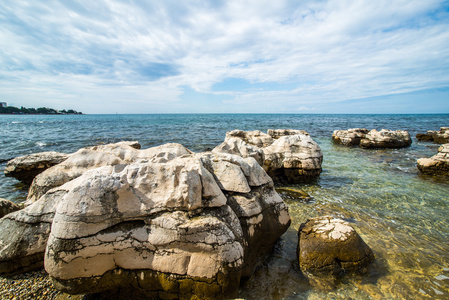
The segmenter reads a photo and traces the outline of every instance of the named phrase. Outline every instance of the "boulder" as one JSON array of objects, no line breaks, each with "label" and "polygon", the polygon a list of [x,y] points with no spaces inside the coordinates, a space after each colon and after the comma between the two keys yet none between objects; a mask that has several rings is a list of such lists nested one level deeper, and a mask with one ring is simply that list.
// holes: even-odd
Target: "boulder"
[{"label": "boulder", "polygon": [[[254,159],[222,153],[185,154],[173,157],[161,148],[161,152],[150,158],[97,167],[87,170],[76,178],[48,191],[35,202],[21,211],[8,215],[6,223],[0,225],[7,229],[0,231],[0,272],[4,274],[20,271],[13,266],[23,263],[18,260],[20,256],[35,263],[19,270],[25,270],[43,263],[56,288],[69,293],[78,294],[120,290],[131,295],[138,294],[148,298],[172,299],[177,298],[214,298],[237,297],[240,278],[249,277],[257,266],[269,255],[276,241],[289,227],[290,219],[286,205],[275,191],[272,180]],[[15,248],[18,254],[14,254],[6,248]]]},{"label": "boulder", "polygon": [[270,146],[263,148],[264,158],[263,167],[266,172],[276,182],[284,182],[293,183],[310,181],[318,177],[322,170],[321,166],[323,158],[323,155],[320,148],[309,135],[298,134],[294,135],[283,136],[273,142]]},{"label": "boulder", "polygon": [[253,157],[264,169],[275,182],[287,182],[292,183],[309,181],[318,177],[321,172],[321,167],[323,155],[319,146],[313,140],[307,132],[302,130],[282,129],[270,130],[267,134],[257,131],[249,131],[235,130],[227,133],[224,142],[211,151],[215,153],[226,153],[239,155],[243,157]]},{"label": "boulder", "polygon": [[303,130],[285,129],[269,129],[267,132],[268,136],[269,134],[273,139],[277,139],[283,136],[294,135],[309,135],[307,131]]},{"label": "boulder", "polygon": [[61,163],[48,169],[37,176],[30,187],[26,203],[29,204],[37,200],[48,191],[53,188],[61,185],[80,176],[88,170],[97,168],[103,166],[109,166],[128,163],[140,160],[167,161],[175,157],[192,153],[180,144],[167,144],[156,147],[140,150],[140,143],[133,141],[129,142],[122,142],[91,147],[83,148],[72,154],[68,159]]},{"label": "boulder", "polygon": [[418,159],[417,164],[418,169],[422,174],[433,175],[449,175],[449,143],[439,146],[438,153],[430,158],[422,158]]},{"label": "boulder", "polygon": [[418,133],[416,136],[417,139],[421,141],[432,141],[436,143],[442,144],[449,143],[449,127],[441,127],[439,131],[427,131],[427,133]]},{"label": "boulder", "polygon": [[11,201],[6,199],[0,198],[0,218],[12,212],[16,211],[20,209],[20,206],[16,204]]},{"label": "boulder", "polygon": [[42,152],[29,155],[17,157],[9,161],[8,162],[5,168],[5,176],[13,177],[27,184],[31,184],[31,183],[36,176],[41,173],[47,169],[64,161],[70,156],[67,154],[55,152]]},{"label": "boulder", "polygon": [[380,131],[373,129],[360,140],[360,147],[365,148],[402,148],[410,146],[412,142],[410,135],[407,131],[399,130],[395,131],[383,129]]},{"label": "boulder", "polygon": [[351,128],[353,129],[343,130],[335,130],[333,133],[332,138],[335,143],[340,144],[346,146],[357,146],[359,145],[362,138],[365,138],[366,134],[368,134],[369,130],[368,129],[360,128]]},{"label": "boulder", "polygon": [[337,275],[343,272],[362,271],[375,259],[371,249],[367,245],[348,222],[328,216],[309,219],[304,223],[300,225],[298,235],[298,245],[297,252],[300,268],[304,271],[314,273],[329,273]]},{"label": "boulder", "polygon": [[268,146],[272,144],[274,140],[271,136],[258,130],[252,131],[234,130],[226,133],[226,137],[225,140],[232,138],[238,138],[242,140],[246,143],[260,148]]}]

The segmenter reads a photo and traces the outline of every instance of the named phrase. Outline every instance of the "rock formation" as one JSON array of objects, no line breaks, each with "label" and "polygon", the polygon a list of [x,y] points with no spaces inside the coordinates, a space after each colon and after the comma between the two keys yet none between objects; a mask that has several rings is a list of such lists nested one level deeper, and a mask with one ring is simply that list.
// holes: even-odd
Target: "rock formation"
[{"label": "rock formation", "polygon": [[374,260],[374,256],[371,250],[348,222],[328,216],[324,216],[310,219],[300,225],[298,235],[298,246],[297,251],[300,268],[304,271],[315,273],[325,273],[338,274],[342,272],[355,271],[362,271],[370,263]]},{"label": "rock formation", "polygon": [[308,133],[302,130],[280,129],[275,130],[268,130],[268,135],[259,131],[248,131],[236,130],[227,132],[225,140],[222,144],[213,149],[213,153],[226,153],[235,154],[244,157],[253,157],[264,169],[275,182],[302,182],[317,178],[321,172],[321,167],[323,155],[319,146],[313,140]]},{"label": "rock formation", "polygon": [[111,144],[83,148],[74,153],[65,161],[39,174],[34,180],[29,190],[27,201],[27,205],[37,200],[48,191],[53,188],[61,185],[80,176],[88,170],[104,166],[108,166],[128,163],[142,159],[157,161],[166,161],[178,156],[192,153],[180,144],[167,144],[156,147],[140,150],[140,143],[133,141],[128,141]]},{"label": "rock formation", "polygon": [[377,149],[390,148],[401,148],[411,146],[412,141],[408,132],[407,131],[399,130],[395,131],[383,129],[380,132],[375,129],[370,130],[358,128],[352,128],[354,129],[342,130],[335,130],[333,133],[332,138],[335,143],[347,146],[359,146],[363,148]]},{"label": "rock formation", "polygon": [[6,199],[0,198],[0,218],[12,212],[16,211],[20,209],[20,206]]},{"label": "rock formation", "polygon": [[[29,206],[0,220],[0,272],[4,274],[28,270],[42,265],[45,250],[45,267],[58,289],[75,294],[108,291],[120,288],[122,292],[128,289],[147,297],[167,299],[196,297],[201,298],[237,297],[240,279],[249,276],[271,251],[275,242],[291,223],[287,207],[275,190],[271,179],[254,159],[222,153],[205,153],[199,154],[166,152],[174,146],[164,145],[157,149],[137,150],[147,152],[134,152],[125,146],[102,146],[104,156],[116,155],[120,158],[109,165],[85,168],[77,178],[71,178],[48,190]],[[78,156],[78,166],[93,166],[89,151],[83,160],[82,152],[78,152],[69,159]],[[52,168],[61,169],[59,165]]]},{"label": "rock formation", "polygon": [[436,143],[442,144],[449,143],[449,127],[441,127],[439,131],[427,131],[427,133],[418,133],[416,136],[417,139],[421,141],[432,141]]},{"label": "rock formation", "polygon": [[417,164],[418,169],[422,174],[433,175],[449,175],[449,143],[442,145],[438,148],[438,153],[430,158],[422,158],[418,159]]},{"label": "rock formation", "polygon": [[364,138],[369,131],[368,129],[360,128],[351,128],[353,129],[343,130],[335,130],[333,133],[332,138],[335,143],[340,144],[346,146],[359,146],[361,139]]},{"label": "rock formation", "polygon": [[70,156],[64,153],[52,152],[44,152],[23,156],[17,157],[9,161],[7,164],[4,172],[6,176],[15,178],[27,184],[31,184],[31,183],[36,176],[41,173],[47,169],[64,161]]},{"label": "rock formation", "polygon": [[407,131],[399,130],[394,131],[390,130],[383,129],[380,131],[373,129],[363,138],[361,139],[360,143],[360,147],[365,148],[402,148],[410,146],[412,142],[410,136],[410,135]]}]

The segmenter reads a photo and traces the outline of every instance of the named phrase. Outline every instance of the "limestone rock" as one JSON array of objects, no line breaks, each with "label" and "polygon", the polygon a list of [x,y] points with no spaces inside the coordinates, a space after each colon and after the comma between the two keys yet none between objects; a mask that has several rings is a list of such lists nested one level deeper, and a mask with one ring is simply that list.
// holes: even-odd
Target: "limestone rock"
[{"label": "limestone rock", "polygon": [[0,198],[0,218],[12,212],[16,211],[20,209],[20,206],[16,204],[11,201],[6,199]]},{"label": "limestone rock", "polygon": [[370,263],[374,260],[374,256],[371,250],[348,222],[327,216],[309,219],[300,225],[298,235],[298,248],[297,252],[300,266],[302,270],[314,273],[329,273],[336,274],[349,271],[362,271]]},{"label": "limestone rock", "polygon": [[401,148],[410,146],[412,142],[410,135],[407,131],[399,130],[395,131],[383,129],[380,131],[373,129],[363,138],[361,139],[360,143],[360,147],[365,148]]},{"label": "limestone rock", "polygon": [[427,133],[418,133],[416,136],[417,139],[421,141],[433,141],[433,142],[442,144],[449,143],[449,127],[441,127],[439,131],[427,131]]},{"label": "limestone rock", "polygon": [[27,184],[31,184],[31,183],[36,176],[41,173],[47,169],[64,161],[70,156],[64,153],[52,152],[42,152],[29,155],[17,157],[9,161],[6,166],[4,171],[5,175],[9,177],[13,177]]},{"label": "limestone rock", "polygon": [[307,132],[302,130],[282,129],[270,130],[267,134],[257,131],[247,131],[235,130],[227,133],[225,140],[222,144],[213,149],[213,153],[225,153],[236,154],[245,157],[253,157],[264,169],[275,182],[291,182],[289,183],[309,181],[319,176],[323,157],[320,147],[316,144]]},{"label": "limestone rock", "polygon": [[238,155],[245,158],[248,157],[252,157],[261,165],[263,165],[263,150],[256,146],[247,143],[243,140],[239,138],[234,137],[230,137],[225,139],[227,140],[212,150],[212,152],[217,153],[226,153]]},{"label": "limestone rock", "polygon": [[178,156],[191,154],[191,152],[180,144],[167,144],[139,151],[141,145],[133,141],[131,142],[122,142],[91,147],[81,149],[74,153],[65,161],[45,171],[37,176],[30,187],[27,199],[27,205],[37,200],[48,191],[80,176],[88,170],[97,168],[103,166],[109,166],[128,163],[140,160],[148,160],[160,162],[164,162],[172,159]]},{"label": "limestone rock", "polygon": [[263,148],[264,158],[264,162],[263,167],[267,173],[275,182],[282,182],[286,181],[291,183],[307,181],[318,177],[321,172],[321,167],[323,156],[320,148],[309,135],[295,135],[283,136],[273,142],[270,146]]},{"label": "limestone rock", "polygon": [[269,134],[273,139],[277,139],[283,136],[294,135],[309,135],[307,131],[303,130],[285,129],[269,129],[267,132],[268,136]]},{"label": "limestone rock", "polygon": [[63,196],[68,192],[64,186],[50,191],[33,204],[21,210],[9,214],[0,219],[0,274],[5,275],[10,275],[35,270],[43,267],[43,258],[55,210],[59,200]]},{"label": "limestone rock", "polygon": [[252,131],[234,130],[229,132],[228,133],[227,131],[225,140],[232,138],[238,138],[242,140],[248,144],[253,145],[260,148],[268,146],[272,144],[273,142],[273,138],[269,135],[258,130]]},{"label": "limestone rock", "polygon": [[449,175],[449,143],[439,146],[438,153],[430,158],[420,158],[417,162],[417,166],[420,172],[424,174],[431,175]]},{"label": "limestone rock", "polygon": [[343,130],[335,130],[333,133],[332,138],[335,143],[340,144],[346,146],[357,146],[359,145],[362,138],[365,138],[366,134],[368,134],[369,130],[368,129],[360,128],[351,128],[353,129]]},{"label": "limestone rock", "polygon": [[31,205],[0,220],[0,274],[11,274],[32,269],[41,266],[43,262],[55,285],[60,290],[74,294],[121,290],[151,298],[171,299],[176,298],[220,298],[237,296],[240,279],[251,275],[254,270],[271,252],[275,242],[289,228],[290,220],[287,207],[275,190],[271,179],[254,159],[222,153],[183,154],[172,158],[172,146],[167,145],[137,161],[127,147],[106,147],[104,156],[115,154],[121,162],[88,169],[76,178],[49,190]]}]

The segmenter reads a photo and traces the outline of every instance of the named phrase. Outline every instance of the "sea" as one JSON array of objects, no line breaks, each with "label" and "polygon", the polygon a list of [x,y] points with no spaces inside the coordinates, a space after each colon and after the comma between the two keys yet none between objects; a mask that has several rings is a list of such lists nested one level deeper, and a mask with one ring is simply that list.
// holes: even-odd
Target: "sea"
[{"label": "sea", "polygon": [[[235,129],[264,131],[285,128],[306,130],[322,149],[324,157],[323,170],[318,180],[312,183],[277,186],[289,190],[306,192],[310,198],[294,197],[295,193],[281,194],[289,207],[292,223],[289,229],[278,241],[270,258],[258,268],[252,277],[242,282],[239,297],[247,299],[449,299],[449,177],[421,175],[416,167],[418,158],[434,156],[437,152],[439,145],[429,142],[421,142],[414,138],[416,134],[449,126],[449,114],[343,115],[321,114],[144,114],[126,115],[116,114],[112,115],[0,115],[0,197],[21,203],[27,196],[27,187],[14,179],[2,175],[8,159],[37,152],[52,151],[71,153],[83,147],[122,141],[139,141],[143,149],[167,143],[179,143],[196,153],[212,149],[224,140],[226,132]],[[350,223],[374,252],[375,260],[367,269],[365,274],[347,274],[337,277],[323,277],[302,273],[296,264],[297,228],[310,217],[329,215],[343,219]],[[407,130],[413,138],[412,146],[403,149],[367,150],[354,147],[350,148],[333,144],[331,137],[334,130],[350,128]]]}]

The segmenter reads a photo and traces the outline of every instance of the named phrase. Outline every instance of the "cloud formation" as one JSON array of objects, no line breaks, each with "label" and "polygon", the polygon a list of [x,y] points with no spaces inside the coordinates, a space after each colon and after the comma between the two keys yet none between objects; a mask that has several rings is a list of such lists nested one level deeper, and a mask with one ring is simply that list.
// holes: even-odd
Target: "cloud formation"
[{"label": "cloud formation", "polygon": [[[352,99],[367,99],[449,88],[449,2],[436,0],[322,1],[171,1],[133,1],[101,0],[88,2],[75,0],[55,1],[18,1],[4,1],[0,6],[0,62],[0,98],[12,104],[30,106],[70,107],[91,113],[116,112],[274,112],[306,111],[316,107],[315,112]],[[200,104],[194,100],[205,96],[211,99]]]}]

